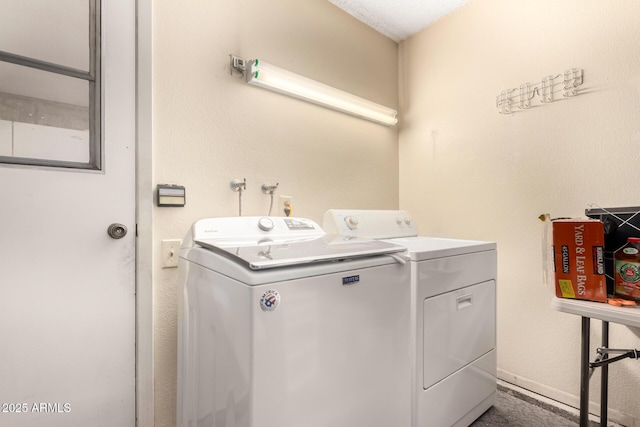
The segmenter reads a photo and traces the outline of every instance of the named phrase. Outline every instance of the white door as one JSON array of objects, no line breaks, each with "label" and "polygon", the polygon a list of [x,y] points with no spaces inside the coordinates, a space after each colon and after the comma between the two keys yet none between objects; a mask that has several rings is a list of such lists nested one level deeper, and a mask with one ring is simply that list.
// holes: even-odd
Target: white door
[{"label": "white door", "polygon": [[[0,427],[87,427],[94,426],[135,427],[135,134],[135,0],[102,0],[102,38],[102,124],[103,142],[100,171],[92,171],[61,168],[0,164]],[[14,142],[4,144],[5,155],[11,155],[10,149],[28,146],[26,139],[38,144],[39,126],[23,130],[24,124],[0,120],[0,137],[13,134]],[[52,14],[37,28],[29,28],[28,33],[38,35],[43,43],[47,43],[47,34],[60,18]],[[129,232],[121,240],[110,237],[106,231],[111,223],[122,223]],[[6,18],[6,9],[27,3],[11,0],[0,0]],[[63,52],[67,46],[49,47],[47,52]],[[31,137],[15,142],[19,132],[26,132]],[[7,36],[0,28],[0,51]],[[83,138],[75,134],[64,134],[69,141]],[[42,6],[69,2],[30,2]],[[59,155],[66,145],[51,146]],[[2,71],[15,65],[0,68],[0,93],[3,79]]]}]

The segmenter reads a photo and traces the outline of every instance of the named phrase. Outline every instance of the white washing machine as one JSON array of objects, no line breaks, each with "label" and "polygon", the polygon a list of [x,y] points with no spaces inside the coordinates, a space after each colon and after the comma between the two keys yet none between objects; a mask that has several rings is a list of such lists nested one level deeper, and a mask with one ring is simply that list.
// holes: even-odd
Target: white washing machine
[{"label": "white washing machine", "polygon": [[324,215],[323,227],[326,232],[347,236],[377,239],[403,246],[407,250],[406,257],[411,267],[412,381],[412,427],[468,426],[495,403],[496,383],[496,285],[497,263],[496,243],[489,242],[420,237],[411,216],[405,211],[331,210]]},{"label": "white washing machine", "polygon": [[316,223],[308,219],[276,217],[205,218],[193,224],[180,252],[179,269],[181,276],[178,335],[178,427],[398,427],[410,425],[411,397],[410,393],[409,312],[410,294],[408,265],[398,262],[396,254],[405,248],[384,242],[326,235]]}]

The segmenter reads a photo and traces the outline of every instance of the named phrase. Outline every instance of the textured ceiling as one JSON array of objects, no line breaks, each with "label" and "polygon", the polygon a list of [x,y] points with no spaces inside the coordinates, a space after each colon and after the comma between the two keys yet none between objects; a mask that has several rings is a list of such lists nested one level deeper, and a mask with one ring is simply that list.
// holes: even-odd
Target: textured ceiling
[{"label": "textured ceiling", "polygon": [[399,42],[411,36],[420,31],[443,16],[468,3],[469,0],[328,0],[332,3],[394,41]]}]

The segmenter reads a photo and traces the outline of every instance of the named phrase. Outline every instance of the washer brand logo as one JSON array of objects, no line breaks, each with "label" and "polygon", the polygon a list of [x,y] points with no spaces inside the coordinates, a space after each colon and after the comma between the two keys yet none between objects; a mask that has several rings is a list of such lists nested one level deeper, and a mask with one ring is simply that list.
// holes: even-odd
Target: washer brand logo
[{"label": "washer brand logo", "polygon": [[342,278],[342,284],[345,285],[350,285],[356,283],[360,281],[360,279],[359,275],[356,275],[352,276],[347,276]]},{"label": "washer brand logo", "polygon": [[263,311],[274,311],[278,306],[280,302],[280,297],[279,293],[275,290],[269,290],[263,294],[260,300],[260,304]]}]

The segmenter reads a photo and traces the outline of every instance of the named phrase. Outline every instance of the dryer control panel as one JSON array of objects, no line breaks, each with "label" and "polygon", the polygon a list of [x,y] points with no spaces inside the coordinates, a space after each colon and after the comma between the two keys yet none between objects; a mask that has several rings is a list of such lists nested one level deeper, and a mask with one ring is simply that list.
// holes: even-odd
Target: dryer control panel
[{"label": "dryer control panel", "polygon": [[325,213],[323,220],[323,228],[326,233],[373,239],[384,239],[402,237],[413,237],[418,235],[417,228],[408,212],[401,210],[351,210],[331,209]]}]

